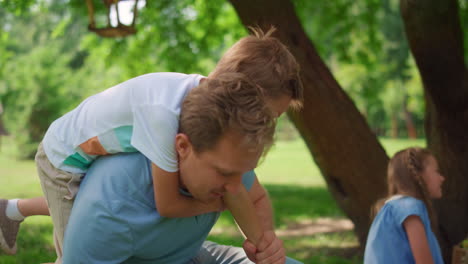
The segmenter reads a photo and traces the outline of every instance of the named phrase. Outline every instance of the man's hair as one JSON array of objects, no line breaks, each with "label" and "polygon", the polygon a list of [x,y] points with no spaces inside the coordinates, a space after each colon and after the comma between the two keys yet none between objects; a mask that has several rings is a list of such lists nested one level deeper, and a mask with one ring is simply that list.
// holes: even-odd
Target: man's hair
[{"label": "man's hair", "polygon": [[250,149],[265,153],[268,148],[272,145],[276,119],[272,111],[266,104],[263,93],[258,87],[242,74],[238,73],[229,73],[220,75],[216,79],[206,79],[197,87],[190,91],[184,100],[181,110],[179,132],[187,135],[196,153],[198,153],[212,149],[226,132],[234,132],[240,135],[243,139],[244,144]]},{"label": "man's hair", "polygon": [[294,57],[285,46],[276,38],[271,36],[276,29],[272,26],[265,34],[260,28],[250,28],[253,34],[242,38],[231,47],[222,57],[213,71],[209,74],[208,78],[216,78],[221,74],[229,72],[238,72],[244,74],[257,85],[264,90],[265,96],[273,98],[277,98],[283,95],[290,96],[292,99],[291,106],[296,109],[302,107],[303,93],[303,86],[299,74],[300,68]]}]

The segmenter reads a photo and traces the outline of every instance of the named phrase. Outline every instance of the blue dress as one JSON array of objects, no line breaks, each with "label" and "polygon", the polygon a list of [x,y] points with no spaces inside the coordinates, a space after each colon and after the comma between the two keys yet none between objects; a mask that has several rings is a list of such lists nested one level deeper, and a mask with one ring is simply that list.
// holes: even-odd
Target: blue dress
[{"label": "blue dress", "polygon": [[364,264],[406,264],[415,263],[406,232],[403,226],[404,219],[412,215],[419,216],[423,223],[431,252],[435,264],[444,264],[438,242],[431,228],[428,212],[424,203],[420,200],[407,196],[395,197],[387,201],[375,218],[371,226],[368,236],[365,250],[364,259]]}]

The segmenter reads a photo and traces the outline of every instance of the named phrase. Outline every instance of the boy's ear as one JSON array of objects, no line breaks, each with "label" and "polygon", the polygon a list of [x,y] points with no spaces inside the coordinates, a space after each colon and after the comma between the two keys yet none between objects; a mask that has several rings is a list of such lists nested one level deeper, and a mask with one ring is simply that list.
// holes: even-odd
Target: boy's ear
[{"label": "boy's ear", "polygon": [[182,159],[186,157],[192,150],[192,146],[190,141],[187,135],[182,133],[178,133],[176,136],[175,141],[175,145],[176,151],[179,157],[179,159]]}]

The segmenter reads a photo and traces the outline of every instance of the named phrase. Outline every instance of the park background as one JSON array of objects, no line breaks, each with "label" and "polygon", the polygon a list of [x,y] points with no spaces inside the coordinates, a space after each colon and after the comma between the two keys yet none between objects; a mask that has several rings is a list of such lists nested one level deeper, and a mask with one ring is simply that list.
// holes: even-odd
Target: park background
[{"label": "park background", "polygon": [[[449,194],[435,208],[449,220],[441,219],[442,243],[445,252],[466,237],[468,231],[467,180],[466,156],[468,140],[457,132],[468,127],[467,113],[468,93],[466,68],[467,52],[468,5],[466,0],[429,1],[363,0],[272,1],[176,0],[140,1],[135,25],[137,34],[122,37],[104,38],[88,30],[88,10],[83,0],[38,0],[16,1],[0,0],[0,103],[2,107],[0,135],[0,198],[27,198],[42,195],[32,158],[38,145],[50,123],[75,107],[85,98],[125,80],[145,73],[163,71],[208,74],[225,50],[247,33],[246,25],[258,25],[265,28],[273,24],[278,28],[277,35],[290,49],[301,65],[306,92],[304,110],[281,117],[277,125],[276,144],[256,172],[269,192],[276,212],[275,222],[289,255],[307,263],[362,263],[362,247],[370,223],[368,215],[370,205],[385,193],[385,166],[389,156],[401,149],[410,146],[427,146],[435,152],[444,174],[450,175],[444,190]],[[33,217],[25,221],[19,235],[19,253],[15,256],[0,255],[0,263],[39,263],[53,260],[52,225],[49,217]],[[209,238],[217,242],[241,245],[242,239],[228,213],[224,213]],[[106,27],[106,9],[101,0],[94,0],[96,26]],[[133,7],[134,1],[121,1],[121,19],[125,20],[134,14],[124,14],[126,7]],[[442,212],[441,206],[455,202],[456,206]],[[111,12],[111,24],[115,26],[115,12]]]}]

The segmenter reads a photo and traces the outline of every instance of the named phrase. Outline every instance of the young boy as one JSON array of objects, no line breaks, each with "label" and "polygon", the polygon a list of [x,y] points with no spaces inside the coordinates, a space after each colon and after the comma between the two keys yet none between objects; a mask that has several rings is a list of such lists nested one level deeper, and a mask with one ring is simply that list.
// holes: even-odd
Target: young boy
[{"label": "young boy", "polygon": [[[100,156],[114,153],[139,151],[151,160],[158,212],[166,217],[186,217],[213,211],[219,211],[222,206],[221,193],[213,194],[219,198],[210,203],[201,203],[178,195],[177,158],[174,149],[174,139],[178,129],[178,119],[180,112],[180,106],[188,92],[205,79],[200,75],[189,75],[174,73],[156,73],[140,76],[120,84],[88,98],[75,109],[52,124],[38,150],[36,161],[43,189],[54,224],[55,242],[60,261],[63,237],[73,203],[73,199],[78,189],[79,183],[93,161]],[[265,95],[272,109],[279,115],[290,105],[296,106],[301,104],[302,88],[298,73],[298,66],[294,58],[278,40],[271,37],[272,30],[264,34],[256,31],[256,36],[249,36],[242,39],[227,51],[208,78],[216,78],[225,72],[239,72],[245,74]],[[11,218],[21,221],[21,216],[32,215],[26,208],[44,208],[45,200],[37,200],[4,201],[0,202],[0,214],[6,214],[0,218],[1,235],[10,254],[14,253],[18,221],[10,221]],[[235,200],[225,195],[226,204],[235,204]],[[160,190],[156,186],[174,186]]]}]

